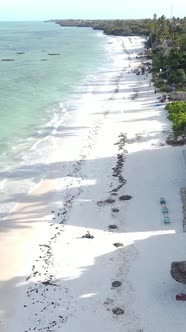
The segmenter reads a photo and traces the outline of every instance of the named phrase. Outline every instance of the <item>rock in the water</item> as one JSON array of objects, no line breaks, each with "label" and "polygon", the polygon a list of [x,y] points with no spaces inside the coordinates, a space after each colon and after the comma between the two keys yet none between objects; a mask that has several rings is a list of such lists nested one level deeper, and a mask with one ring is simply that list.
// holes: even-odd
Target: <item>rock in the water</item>
[{"label": "rock in the water", "polygon": [[172,262],[171,267],[171,271],[170,271],[172,278],[179,282],[183,284],[186,284],[186,261],[182,261],[178,262]]},{"label": "rock in the water", "polygon": [[119,281],[116,281],[112,282],[112,287],[117,288],[115,287],[120,287],[122,283]]},{"label": "rock in the water", "polygon": [[111,229],[116,229],[119,228],[115,225],[109,225],[108,228]]},{"label": "rock in the water", "polygon": [[3,58],[5,59],[1,59],[1,61],[14,61],[16,59],[7,58]]},{"label": "rock in the water", "polygon": [[56,56],[61,54],[59,53],[48,53],[48,55],[52,56]]},{"label": "rock in the water", "polygon": [[123,315],[124,314],[124,310],[118,307],[117,307],[113,309],[112,310],[113,314],[118,315]]},{"label": "rock in the water", "polygon": [[112,212],[119,212],[119,209],[118,208],[114,208],[113,207]]},{"label": "rock in the water", "polygon": [[122,195],[124,196],[120,196],[119,199],[122,200],[128,200],[132,199],[132,196],[128,195]]},{"label": "rock in the water", "polygon": [[123,243],[118,242],[113,244],[115,247],[122,247],[123,245]]}]

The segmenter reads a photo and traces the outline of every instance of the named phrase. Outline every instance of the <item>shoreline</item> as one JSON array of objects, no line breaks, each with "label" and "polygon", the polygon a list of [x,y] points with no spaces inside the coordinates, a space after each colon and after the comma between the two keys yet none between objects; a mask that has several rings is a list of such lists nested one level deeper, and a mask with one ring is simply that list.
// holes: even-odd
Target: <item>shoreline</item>
[{"label": "shoreline", "polygon": [[[69,120],[66,125],[66,130],[73,133],[57,140],[54,162],[50,165],[48,176],[39,187],[26,196],[7,220],[15,229],[6,234],[6,229],[1,234],[1,252],[5,251],[5,261],[1,271],[9,271],[1,279],[1,293],[4,292],[0,305],[1,320],[0,327],[2,332],[45,330],[57,331],[60,327],[64,332],[81,331],[88,322],[90,331],[122,331],[130,332],[143,331],[154,332],[167,329],[171,332],[175,332],[179,323],[179,331],[184,332],[184,306],[180,307],[175,300],[175,294],[185,288],[172,280],[168,269],[172,260],[184,258],[185,246],[185,235],[182,230],[182,214],[179,188],[185,185],[185,166],[182,160],[181,148],[163,145],[171,126],[163,106],[156,108],[157,96],[149,85],[149,79],[142,75],[138,76],[132,72],[140,63],[135,57],[135,49],[142,48],[142,37],[112,37],[113,42],[120,43],[120,55],[112,73],[105,77],[110,80],[110,85],[103,85],[101,98],[99,87],[95,90],[89,110],[81,110],[75,120]],[[171,225],[162,225],[159,201],[160,196],[165,196],[168,202],[171,216]],[[91,240],[81,238],[88,229],[95,238]],[[113,281],[120,281],[121,285],[116,289],[111,286]],[[116,308],[120,308],[120,314],[113,313]],[[115,230],[108,227],[115,224]],[[160,322],[157,330],[157,318]],[[127,51],[123,50],[123,42]],[[113,244],[121,244],[118,248]],[[5,302],[7,291],[9,296]],[[15,261],[15,251],[18,257]],[[154,295],[159,291],[159,297]]]}]

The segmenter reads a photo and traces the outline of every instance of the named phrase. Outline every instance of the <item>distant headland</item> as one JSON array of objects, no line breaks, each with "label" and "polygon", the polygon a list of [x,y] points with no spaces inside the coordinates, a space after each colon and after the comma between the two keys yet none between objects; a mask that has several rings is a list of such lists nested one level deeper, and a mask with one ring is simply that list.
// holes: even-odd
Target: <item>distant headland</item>
[{"label": "distant headland", "polygon": [[127,20],[91,20],[71,19],[67,19],[63,20],[57,19],[55,20],[50,20],[50,22],[54,22],[59,25],[65,27],[90,27],[94,29],[95,30],[102,30],[105,34],[112,35],[126,36],[143,35],[147,35],[148,33],[148,26],[150,19]]}]

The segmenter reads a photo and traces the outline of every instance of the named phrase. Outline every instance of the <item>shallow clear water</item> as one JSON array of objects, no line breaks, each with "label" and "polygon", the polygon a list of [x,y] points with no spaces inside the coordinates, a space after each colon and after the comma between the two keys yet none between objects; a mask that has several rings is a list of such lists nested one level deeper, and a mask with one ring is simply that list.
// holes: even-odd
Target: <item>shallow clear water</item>
[{"label": "shallow clear water", "polygon": [[[1,76],[0,85],[0,145],[1,151],[0,162],[4,161],[5,165],[9,161],[16,155],[20,148],[22,150],[25,144],[31,144],[41,127],[55,117],[62,116],[64,110],[63,105],[74,91],[94,73],[97,68],[104,60],[104,44],[105,38],[91,29],[63,28],[53,23],[14,23],[0,23],[0,58],[4,59],[11,58],[15,61],[0,61],[0,72]],[[49,55],[49,53],[56,53],[61,55]]]},{"label": "shallow clear water", "polygon": [[[45,167],[38,173],[31,170],[29,165],[40,164],[45,165],[50,151],[49,145],[50,134],[60,126],[72,110],[76,109],[83,93],[91,90],[91,81],[95,79],[97,74],[110,62],[108,41],[109,37],[104,35],[100,31],[95,31],[90,28],[63,28],[51,22],[44,23],[40,22],[35,23],[27,22],[0,23],[0,73],[1,77],[0,84],[0,185],[1,192],[0,203],[0,216],[5,217],[18,200],[37,183],[41,180],[41,173],[44,177]],[[2,59],[14,59],[14,61],[2,61]],[[52,52],[59,55],[50,55]]]}]

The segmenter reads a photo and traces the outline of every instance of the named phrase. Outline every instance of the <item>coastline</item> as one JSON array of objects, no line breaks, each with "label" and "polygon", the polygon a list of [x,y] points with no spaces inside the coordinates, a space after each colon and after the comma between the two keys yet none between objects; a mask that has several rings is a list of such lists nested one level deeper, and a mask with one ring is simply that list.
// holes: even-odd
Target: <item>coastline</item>
[{"label": "coastline", "polygon": [[[69,119],[66,124],[66,136],[57,138],[54,162],[50,166],[47,179],[21,202],[5,222],[14,229],[8,231],[4,229],[0,234],[1,252],[5,252],[0,271],[8,271],[6,275],[1,275],[1,289],[3,293],[0,304],[1,320],[1,331],[6,332],[20,331],[49,330],[57,331],[59,327],[66,332],[81,331],[87,323],[90,331],[138,331],[154,332],[167,329],[172,332],[184,331],[184,306],[180,306],[175,300],[175,295],[185,289],[170,278],[170,261],[184,258],[185,246],[185,235],[182,231],[182,211],[179,188],[185,185],[185,167],[182,157],[182,148],[164,146],[170,126],[163,106],[156,108],[157,96],[149,85],[150,77],[138,76],[131,71],[140,64],[135,52],[142,48],[143,39],[139,37],[113,37],[112,41],[121,45],[120,56],[117,60],[117,66],[107,77],[110,83],[97,88],[92,97],[92,103],[86,113],[83,108],[75,119]],[[160,196],[165,196],[169,205],[171,217],[171,225],[163,225],[159,201]],[[80,238],[88,230],[96,237],[92,240]],[[112,310],[118,307],[123,310],[124,314],[116,317]],[[121,287],[113,290],[112,283],[115,279],[121,281]],[[131,195],[131,199],[126,202],[118,199],[123,195]],[[117,229],[113,231],[109,230],[108,225],[116,225]],[[113,243],[123,243],[122,247],[116,248]],[[123,186],[114,191],[122,181]],[[125,144],[120,144],[125,136],[126,140]],[[114,213],[113,208],[120,210]],[[160,323],[157,327],[157,318]]]}]

